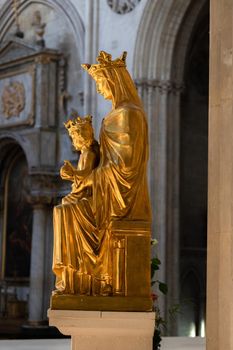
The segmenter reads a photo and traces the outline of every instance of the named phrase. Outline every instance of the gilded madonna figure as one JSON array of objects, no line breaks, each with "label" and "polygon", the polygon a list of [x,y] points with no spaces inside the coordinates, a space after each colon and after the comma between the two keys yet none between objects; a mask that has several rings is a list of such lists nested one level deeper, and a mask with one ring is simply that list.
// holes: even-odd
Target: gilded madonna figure
[{"label": "gilded madonna figure", "polygon": [[[59,308],[55,301],[59,296],[68,298],[74,296],[90,296],[89,301],[97,296],[107,299],[115,297],[141,297],[150,299],[150,235],[151,213],[147,183],[148,139],[147,123],[141,102],[134,84],[126,68],[126,52],[114,61],[109,53],[101,51],[97,59],[97,64],[83,64],[82,66],[96,82],[97,90],[104,98],[112,101],[112,110],[103,118],[99,139],[99,153],[93,148],[94,140],[93,133],[86,144],[80,128],[80,124],[90,127],[90,119],[67,121],[66,126],[76,148],[86,155],[85,166],[76,168],[66,160],[61,170],[61,177],[73,183],[71,193],[63,199],[62,204],[54,208],[54,246],[53,269],[56,276],[56,289],[53,294],[52,308]],[[69,308],[79,308],[78,302],[74,305]],[[143,309],[149,309],[150,301]]]}]

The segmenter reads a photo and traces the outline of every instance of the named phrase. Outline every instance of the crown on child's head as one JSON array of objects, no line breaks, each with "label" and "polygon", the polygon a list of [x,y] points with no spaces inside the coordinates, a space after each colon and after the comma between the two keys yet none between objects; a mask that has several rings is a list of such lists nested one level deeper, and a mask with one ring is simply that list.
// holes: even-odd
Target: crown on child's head
[{"label": "crown on child's head", "polygon": [[74,109],[71,113],[71,116],[75,118],[67,121],[64,125],[69,132],[72,130],[76,130],[85,125],[88,125],[88,123],[91,127],[92,123],[92,117],[91,115],[87,115],[82,118],[78,114]]},{"label": "crown on child's head", "polygon": [[123,67],[126,67],[126,59],[127,53],[125,50],[120,57],[114,60],[112,60],[112,55],[104,51],[100,51],[100,52],[96,60],[97,60],[98,64],[82,64],[81,66],[86,70],[87,70],[90,75],[95,76],[96,73],[101,70],[104,69]]}]

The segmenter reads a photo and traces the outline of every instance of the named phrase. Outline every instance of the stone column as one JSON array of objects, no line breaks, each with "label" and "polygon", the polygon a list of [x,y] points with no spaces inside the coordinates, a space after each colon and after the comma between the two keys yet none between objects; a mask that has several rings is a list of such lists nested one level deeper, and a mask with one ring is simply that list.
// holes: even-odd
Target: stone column
[{"label": "stone column", "polygon": [[161,268],[159,273],[161,280],[165,280],[166,262],[165,263],[166,219],[166,215],[165,211],[166,207],[166,159],[167,155],[166,148],[166,125],[167,119],[166,110],[162,107],[166,107],[166,103],[163,102],[165,95],[161,98],[157,80],[145,80],[141,79],[135,81],[138,91],[138,93],[142,100],[147,117],[148,122],[149,148],[150,154],[148,168],[148,177],[150,198],[153,212],[152,235],[155,238],[159,240],[159,256],[162,262]]},{"label": "stone column", "polygon": [[[2,278],[4,273],[3,254],[4,235],[4,223],[3,225],[4,219],[4,188],[2,187],[0,187],[0,278]],[[0,283],[0,317],[3,317],[5,310],[5,305],[4,286],[4,282],[2,283]]]},{"label": "stone column", "polygon": [[[158,253],[159,257],[162,263],[158,276],[159,279],[167,283],[169,287],[169,294],[165,300],[160,300],[160,307],[162,312],[166,313],[166,308],[178,302],[179,296],[179,173],[180,117],[180,94],[183,88],[183,84],[176,82],[153,79],[154,80],[136,80],[139,95],[142,99],[148,120],[149,138],[150,156],[148,173],[151,201],[153,213],[153,223],[152,228],[153,236],[159,240]],[[169,333],[176,334],[175,324],[169,327]]]},{"label": "stone column", "polygon": [[46,221],[46,207],[42,204],[34,204],[33,217],[32,243],[31,252],[30,284],[29,307],[29,323],[34,324],[39,324],[43,319],[44,278],[45,243]]},{"label": "stone column", "polygon": [[170,317],[169,310],[173,305],[179,302],[180,292],[180,97],[184,87],[182,83],[172,82],[168,81],[165,83],[167,98],[167,131],[166,135],[167,139],[167,150],[166,169],[167,173],[166,194],[166,246],[166,282],[168,286],[168,294],[166,298],[166,313],[169,335],[177,335],[177,320]]},{"label": "stone column", "polygon": [[4,186],[0,187],[0,253],[1,251],[0,260],[0,275],[2,279],[3,271],[3,253],[2,255],[3,249],[3,242],[4,222]]},{"label": "stone column", "polygon": [[233,70],[232,60],[233,42],[232,38],[233,22],[232,18],[233,14],[233,2],[230,0],[211,0],[210,27],[210,88],[209,111],[209,154],[208,205],[208,242],[207,251],[208,255],[207,262],[207,350],[233,349],[233,230],[233,120],[233,96],[232,92],[233,88]]},{"label": "stone column", "polygon": [[53,205],[49,204],[46,208],[46,219],[45,244],[45,249],[44,282],[44,288],[43,309],[43,315],[42,319],[47,319],[47,311],[49,307],[50,303],[50,300],[52,292],[55,288],[55,276],[52,271],[53,253]]},{"label": "stone column", "polygon": [[[85,0],[85,20],[86,24],[85,47],[85,62],[91,64],[96,62],[96,58],[98,54],[98,48],[99,40],[98,36],[99,18],[99,0],[94,1],[90,0]],[[95,83],[86,72],[84,75],[84,114],[91,114],[95,116],[97,115],[97,97]],[[94,121],[94,126],[97,127],[97,122],[95,117]]]}]

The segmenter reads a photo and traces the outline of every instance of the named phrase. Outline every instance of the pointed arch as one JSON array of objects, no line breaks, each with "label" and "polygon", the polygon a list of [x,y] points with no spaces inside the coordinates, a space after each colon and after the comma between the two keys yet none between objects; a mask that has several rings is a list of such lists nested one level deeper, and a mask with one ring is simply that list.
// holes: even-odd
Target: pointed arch
[{"label": "pointed arch", "polygon": [[30,155],[29,148],[25,146],[22,139],[19,135],[15,134],[16,133],[12,134],[9,132],[7,132],[3,134],[5,135],[0,135],[0,169],[2,163],[8,154],[9,155],[13,150],[18,151],[20,151],[24,153],[28,166],[29,168],[30,166]]},{"label": "pointed arch", "polygon": [[[68,19],[72,29],[75,40],[77,44],[77,52],[79,57],[79,61],[82,62],[84,57],[84,25],[82,20],[79,14],[74,6],[71,1],[67,0],[22,0],[18,2],[18,11],[20,15],[29,5],[35,4],[40,4],[48,6],[56,10],[64,15]],[[4,5],[0,11],[0,42],[3,41],[9,29],[15,21],[14,14],[12,10],[12,6],[11,1],[6,1]]]},{"label": "pointed arch", "polygon": [[[184,62],[187,49],[192,29],[197,18],[206,2],[205,0],[178,0],[164,1],[159,0],[155,1],[148,1],[145,7],[139,27],[135,49],[133,69],[135,79],[155,79],[168,80],[172,78],[173,71],[177,69],[177,62],[174,64],[174,56],[180,62],[179,69],[177,70],[176,79],[182,81],[183,72],[180,68]],[[186,30],[180,30],[185,27]]]}]

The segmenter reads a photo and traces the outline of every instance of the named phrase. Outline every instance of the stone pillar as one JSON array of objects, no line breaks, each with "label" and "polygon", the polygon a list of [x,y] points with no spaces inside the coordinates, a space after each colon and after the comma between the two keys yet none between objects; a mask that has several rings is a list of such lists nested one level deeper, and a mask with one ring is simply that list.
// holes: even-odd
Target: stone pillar
[{"label": "stone pillar", "polygon": [[[0,279],[2,279],[4,274],[4,260],[3,255],[4,255],[3,251],[4,239],[4,188],[2,185],[0,188]],[[4,283],[0,283],[0,318],[3,317],[5,310],[5,303],[4,288],[5,288]]]},{"label": "stone pillar", "polygon": [[232,92],[233,88],[232,82],[233,78],[232,60],[233,42],[232,38],[233,22],[232,18],[233,12],[233,2],[230,0],[211,0],[210,27],[210,88],[209,111],[209,141],[208,218],[208,243],[207,250],[208,254],[207,263],[207,350],[233,349],[233,229],[233,209],[232,205],[233,195],[233,96]]},{"label": "stone pillar", "polygon": [[53,249],[53,205],[50,204],[46,206],[46,219],[45,244],[45,250],[44,283],[44,289],[43,308],[43,312],[42,319],[45,320],[47,319],[47,311],[50,304],[50,300],[53,289],[54,291],[55,281],[55,276],[52,271]]},{"label": "stone pillar", "polygon": [[[148,120],[150,154],[149,167],[149,180],[150,194],[153,213],[153,224],[152,228],[153,236],[159,241],[158,252],[159,257],[162,263],[158,276],[159,279],[167,283],[169,287],[169,293],[165,300],[160,300],[160,307],[163,312],[168,314],[169,305],[177,303],[179,296],[179,165],[179,148],[180,142],[179,138],[180,130],[180,94],[183,89],[183,83],[159,80],[155,79],[151,80],[136,80],[139,95],[142,99]],[[169,326],[169,333],[176,334],[176,329],[174,324]]]},{"label": "stone pillar", "polygon": [[153,215],[152,230],[152,236],[159,240],[159,256],[162,262],[161,268],[159,272],[159,277],[161,280],[165,280],[166,270],[166,260],[165,256],[166,238],[166,159],[167,155],[166,148],[166,129],[167,117],[165,107],[166,109],[166,95],[161,96],[158,87],[158,80],[142,80],[144,79],[135,81],[138,91],[138,93],[143,102],[144,108],[147,115],[149,138],[149,147],[150,155],[148,167],[148,177],[150,198],[151,202]]},{"label": "stone pillar", "polygon": [[166,149],[167,153],[166,166],[167,177],[166,178],[166,206],[165,210],[166,216],[166,281],[168,286],[168,294],[166,297],[166,309],[167,327],[169,335],[177,335],[177,322],[174,318],[170,317],[169,310],[173,305],[179,302],[180,294],[180,99],[183,88],[183,84],[175,82],[169,82],[165,82],[167,101],[167,127],[166,131],[167,145]]},{"label": "stone pillar", "polygon": [[1,251],[0,260],[0,273],[1,279],[4,273],[3,268],[4,268],[3,259],[3,248],[4,240],[3,236],[4,228],[4,186],[0,187],[0,253]]},{"label": "stone pillar", "polygon": [[29,310],[29,323],[34,324],[39,324],[43,320],[44,284],[44,265],[45,243],[46,221],[46,207],[42,204],[35,204],[33,212],[33,223],[32,238],[31,257],[30,280]]},{"label": "stone pillar", "polygon": [[[99,0],[94,1],[90,0],[85,0],[85,20],[86,24],[85,47],[85,62],[90,64],[96,62],[96,58],[98,54],[98,50],[99,40],[98,36],[99,20]],[[91,114],[95,116],[97,115],[97,98],[95,82],[90,77],[86,72],[84,75],[84,114]],[[93,123],[94,121],[94,127],[98,126],[97,125],[97,118],[94,118]]]}]

